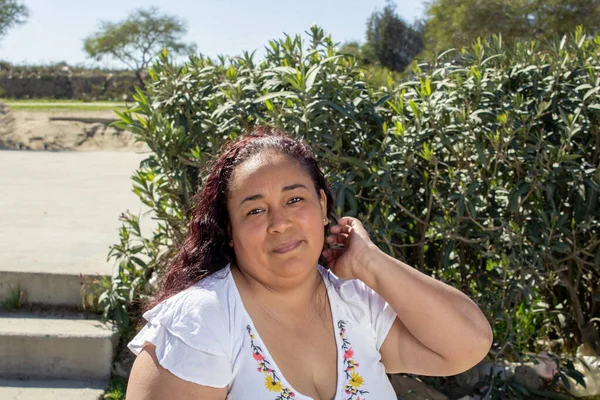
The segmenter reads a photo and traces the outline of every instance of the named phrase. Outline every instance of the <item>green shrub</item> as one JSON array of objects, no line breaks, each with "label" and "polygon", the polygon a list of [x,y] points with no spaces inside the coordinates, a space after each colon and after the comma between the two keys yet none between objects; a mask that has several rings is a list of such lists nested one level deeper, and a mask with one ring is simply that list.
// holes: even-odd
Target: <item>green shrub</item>
[{"label": "green shrub", "polygon": [[419,65],[412,74],[415,80],[377,88],[365,83],[365,74],[352,59],[336,54],[333,42],[320,28],[312,27],[306,47],[299,36],[269,42],[266,59],[258,64],[251,55],[216,62],[196,57],[182,67],[175,67],[165,53],[149,71],[150,81],[145,92],[137,91],[135,106],[122,114],[118,125],[133,132],[153,150],[134,177],[134,192],[151,208],[160,225],[151,239],[140,237],[137,217],[124,215],[121,242],[110,251],[120,267],[100,302],[105,317],[128,325],[127,311],[135,314],[136,301],[147,296],[148,281],[165,268],[175,248],[184,236],[193,194],[202,182],[206,167],[224,141],[232,139],[255,124],[272,123],[311,144],[333,186],[339,214],[358,216],[381,249],[426,273],[455,286],[475,300],[490,319],[496,336],[492,356],[519,361],[536,349],[536,339],[563,339],[565,355],[582,343],[598,351],[598,277],[600,269],[600,167],[600,95],[599,72],[600,36],[586,37],[580,29],[570,38],[557,39],[551,51],[539,51],[536,42],[523,42],[506,49],[500,39],[478,43],[455,54],[447,51],[435,63]]}]

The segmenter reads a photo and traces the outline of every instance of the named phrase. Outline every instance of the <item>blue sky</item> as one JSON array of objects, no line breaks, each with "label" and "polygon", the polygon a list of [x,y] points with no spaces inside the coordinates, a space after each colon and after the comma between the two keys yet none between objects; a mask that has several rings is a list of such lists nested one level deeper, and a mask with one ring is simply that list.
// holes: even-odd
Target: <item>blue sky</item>
[{"label": "blue sky", "polygon": [[[123,19],[129,12],[141,7],[155,6],[166,13],[175,15],[187,22],[188,32],[184,39],[197,45],[198,51],[212,57],[218,54],[236,55],[245,50],[263,49],[270,39],[283,37],[283,32],[290,34],[302,34],[314,23],[324,28],[336,42],[364,41],[366,19],[376,9],[383,9],[386,0],[298,0],[294,1],[236,0],[153,0],[23,0],[30,10],[30,16],[26,24],[10,29],[5,37],[0,40],[0,60],[17,64],[40,65],[65,61],[72,65],[95,65],[103,68],[121,66],[113,62],[95,63],[86,56],[83,50],[83,39],[98,29],[100,20],[115,22]],[[398,0],[397,13],[410,22],[423,16],[424,8],[420,0]]]}]

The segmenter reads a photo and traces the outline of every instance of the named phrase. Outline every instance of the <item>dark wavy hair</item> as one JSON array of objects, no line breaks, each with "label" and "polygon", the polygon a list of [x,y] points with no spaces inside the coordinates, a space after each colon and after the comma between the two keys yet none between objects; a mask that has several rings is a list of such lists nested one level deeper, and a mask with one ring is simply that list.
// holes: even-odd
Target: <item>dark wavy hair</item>
[{"label": "dark wavy hair", "polygon": [[[311,177],[318,195],[320,196],[319,188],[324,190],[327,200],[327,214],[331,221],[337,221],[333,213],[334,203],[331,191],[313,153],[308,145],[287,135],[283,130],[270,126],[258,126],[236,140],[223,146],[220,156],[213,165],[210,174],[193,198],[192,216],[188,228],[187,235],[159,281],[155,292],[145,303],[142,308],[148,310],[175,294],[193,285],[202,279],[222,269],[229,263],[235,263],[235,252],[228,244],[230,240],[227,230],[229,219],[227,208],[227,201],[230,194],[230,182],[235,168],[253,156],[267,150],[275,150],[298,161]],[[324,260],[321,255],[319,263],[323,264]],[[324,233],[327,235],[327,226]]]}]

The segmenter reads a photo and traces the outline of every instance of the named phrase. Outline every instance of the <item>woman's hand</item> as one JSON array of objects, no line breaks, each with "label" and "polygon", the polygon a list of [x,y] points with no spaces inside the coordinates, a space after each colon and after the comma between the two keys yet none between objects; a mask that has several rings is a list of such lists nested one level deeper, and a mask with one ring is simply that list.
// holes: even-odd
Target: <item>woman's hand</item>
[{"label": "woman's hand", "polygon": [[330,235],[326,238],[326,242],[330,247],[323,251],[323,256],[327,259],[329,267],[335,275],[343,279],[361,279],[361,273],[365,273],[366,259],[370,253],[379,250],[372,242],[362,224],[358,219],[351,217],[342,217],[330,229]]}]

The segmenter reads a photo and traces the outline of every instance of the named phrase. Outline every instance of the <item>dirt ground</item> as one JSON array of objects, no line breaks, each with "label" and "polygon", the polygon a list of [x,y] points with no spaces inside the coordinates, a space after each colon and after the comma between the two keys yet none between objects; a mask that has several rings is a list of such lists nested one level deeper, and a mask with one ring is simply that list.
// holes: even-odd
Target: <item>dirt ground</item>
[{"label": "dirt ground", "polygon": [[108,125],[117,118],[112,110],[77,111],[73,110],[11,110],[9,106],[0,103],[0,149],[23,150],[78,151],[145,151],[149,150],[145,143],[136,143],[133,135],[129,132],[117,129]]}]

